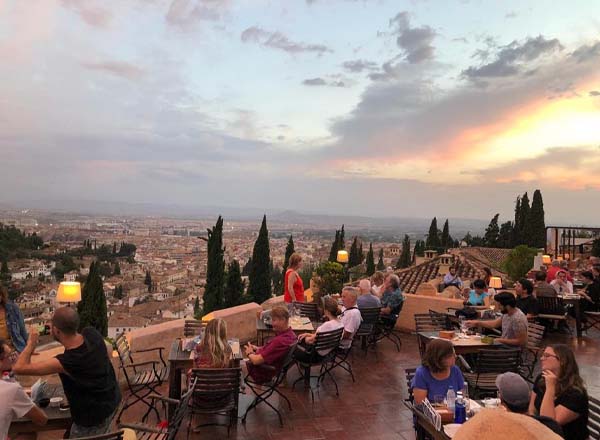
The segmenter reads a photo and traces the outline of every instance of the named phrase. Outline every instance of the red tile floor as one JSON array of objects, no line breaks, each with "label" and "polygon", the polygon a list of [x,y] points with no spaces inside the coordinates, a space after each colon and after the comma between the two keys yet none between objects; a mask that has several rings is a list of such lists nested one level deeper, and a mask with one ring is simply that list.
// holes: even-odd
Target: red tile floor
[{"label": "red tile floor", "polygon": [[[360,350],[355,350],[353,364],[357,383],[352,383],[349,375],[341,369],[335,373],[340,389],[340,396],[336,398],[333,384],[328,378],[315,395],[315,402],[311,403],[310,392],[299,383],[294,392],[289,385],[282,389],[291,402],[293,410],[289,411],[283,401],[281,406],[285,426],[280,427],[276,414],[263,403],[249,414],[245,425],[239,422],[236,429],[231,431],[229,439],[239,439],[268,440],[272,439],[299,440],[328,439],[379,440],[394,439],[405,440],[414,439],[411,414],[402,403],[406,393],[403,368],[418,366],[419,358],[415,335],[402,335],[403,346],[399,354],[391,343],[385,341],[378,345],[377,355],[370,351],[366,359]],[[574,349],[590,394],[600,397],[600,332],[592,331],[580,341],[568,335],[551,334],[544,342],[566,342]],[[193,438],[227,439],[227,430],[223,427],[207,427],[189,436]],[[133,407],[123,417],[123,422],[140,420],[141,408]],[[251,401],[251,391],[247,390],[240,398],[240,418]],[[288,375],[288,384],[292,383],[298,376],[298,370],[292,369]],[[185,420],[177,439],[186,439],[187,420]],[[44,435],[43,438],[58,438],[57,434],[53,436]],[[274,395],[272,403],[279,404]]]}]

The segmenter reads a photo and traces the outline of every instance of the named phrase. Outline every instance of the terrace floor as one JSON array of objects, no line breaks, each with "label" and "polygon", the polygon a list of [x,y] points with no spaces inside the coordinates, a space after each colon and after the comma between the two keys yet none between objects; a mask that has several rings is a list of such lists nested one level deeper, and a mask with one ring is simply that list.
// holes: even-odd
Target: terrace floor
[{"label": "terrace floor", "polygon": [[[299,383],[294,392],[289,385],[282,390],[292,403],[293,410],[289,412],[284,401],[281,407],[285,426],[280,427],[276,414],[263,403],[249,414],[245,425],[238,423],[237,429],[231,431],[229,439],[252,439],[257,440],[284,439],[288,440],[331,439],[359,439],[379,440],[394,439],[405,440],[414,439],[411,414],[402,403],[406,393],[403,368],[419,366],[419,356],[415,336],[406,334],[402,336],[403,345],[399,354],[393,345],[386,341],[378,345],[378,357],[371,351],[366,359],[360,350],[355,350],[353,366],[357,383],[352,383],[348,374],[341,370],[335,373],[340,389],[340,396],[336,398],[334,385],[327,379],[319,392],[315,392],[315,403],[311,403],[310,392]],[[593,330],[579,341],[569,335],[550,334],[545,343],[566,343],[574,349],[590,395],[600,396],[600,332]],[[227,430],[223,427],[206,427],[189,437],[218,439],[227,438]],[[123,417],[123,422],[140,420],[141,408],[132,407]],[[251,391],[247,389],[246,394],[240,395],[240,418],[251,401]],[[292,369],[288,375],[288,384],[292,383],[298,376],[298,370]],[[187,420],[185,420],[177,439],[186,439]],[[277,398],[273,395],[271,402],[278,406]],[[58,438],[54,436],[44,435],[44,438]]]}]

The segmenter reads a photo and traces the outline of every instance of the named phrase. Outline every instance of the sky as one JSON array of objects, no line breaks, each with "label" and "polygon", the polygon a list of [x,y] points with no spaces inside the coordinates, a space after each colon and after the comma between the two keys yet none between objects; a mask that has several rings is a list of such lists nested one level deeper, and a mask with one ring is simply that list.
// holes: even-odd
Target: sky
[{"label": "sky", "polygon": [[49,200],[63,207],[81,200],[298,210],[302,212],[375,216],[491,218],[497,211],[504,221],[511,218],[516,195],[541,189],[548,222],[597,225],[600,202],[600,1],[549,2],[545,1],[406,0],[0,0],[0,202]]}]

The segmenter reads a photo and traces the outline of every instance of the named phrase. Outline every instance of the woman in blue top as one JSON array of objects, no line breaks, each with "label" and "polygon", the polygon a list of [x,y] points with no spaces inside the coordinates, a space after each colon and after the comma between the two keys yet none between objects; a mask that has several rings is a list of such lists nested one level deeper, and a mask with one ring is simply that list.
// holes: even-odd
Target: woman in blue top
[{"label": "woman in blue top", "polygon": [[28,336],[22,314],[18,306],[9,300],[7,290],[2,286],[0,286],[0,339],[4,339],[10,348],[19,353],[23,351],[27,342]]},{"label": "woman in blue top", "polygon": [[476,306],[484,306],[489,307],[490,301],[489,295],[485,292],[486,286],[485,282],[480,279],[473,281],[473,290],[469,291],[469,296],[467,301],[467,305]]},{"label": "woman in blue top", "polygon": [[426,398],[433,403],[438,395],[444,399],[451,386],[455,392],[462,391],[464,384],[464,379],[460,370],[455,364],[456,356],[453,346],[451,342],[443,339],[433,339],[427,346],[425,354],[422,362],[422,366],[418,367],[412,382],[414,401],[415,404],[419,404]]}]

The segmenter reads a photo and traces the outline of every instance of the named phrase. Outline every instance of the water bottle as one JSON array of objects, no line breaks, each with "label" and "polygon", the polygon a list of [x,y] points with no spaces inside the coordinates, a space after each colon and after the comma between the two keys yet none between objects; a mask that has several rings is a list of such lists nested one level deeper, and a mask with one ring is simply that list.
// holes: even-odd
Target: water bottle
[{"label": "water bottle", "polygon": [[463,424],[466,420],[466,406],[465,401],[461,392],[459,392],[455,403],[454,422],[458,424]]},{"label": "water bottle", "polygon": [[455,410],[456,394],[452,386],[450,386],[447,392],[447,394],[446,398],[448,411],[454,413]]},{"label": "water bottle", "polygon": [[2,380],[7,381],[11,381],[10,371],[3,371],[2,374]]}]

